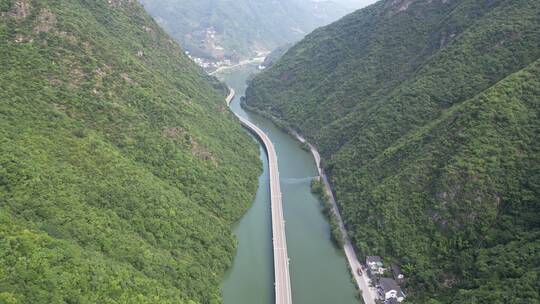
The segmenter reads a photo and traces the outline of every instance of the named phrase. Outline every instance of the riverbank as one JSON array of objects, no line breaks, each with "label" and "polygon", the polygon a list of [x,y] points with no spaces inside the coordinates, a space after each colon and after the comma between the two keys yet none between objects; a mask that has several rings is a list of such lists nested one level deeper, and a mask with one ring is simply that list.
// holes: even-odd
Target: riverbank
[{"label": "riverbank", "polygon": [[229,93],[227,97],[226,96],[226,101],[227,107],[230,107],[230,104],[236,95],[236,93],[234,89],[230,87],[228,87],[229,91]]},{"label": "riverbank", "polygon": [[356,282],[358,288],[361,292],[363,300],[365,304],[375,304],[375,300],[377,297],[377,290],[369,285],[370,281],[365,270],[360,276],[357,270],[361,268],[361,264],[358,259],[345,227],[331,187],[326,174],[321,166],[321,158],[317,149],[302,136],[298,133],[291,130],[290,133],[298,140],[302,143],[307,145],[315,160],[320,178],[324,185],[324,190],[327,196],[332,209],[338,222],[343,241],[343,249],[347,258],[350,270]]},{"label": "riverbank", "polygon": [[370,287],[370,281],[366,271],[362,271],[362,275],[358,274],[358,269],[361,269],[362,265],[359,261],[351,241],[349,237],[336,202],[335,197],[328,179],[321,165],[321,159],[320,154],[317,149],[300,134],[289,127],[284,122],[279,119],[259,110],[244,104],[241,105],[246,109],[261,115],[275,123],[280,129],[289,134],[304,145],[308,147],[315,161],[318,173],[324,185],[324,191],[328,197],[331,208],[337,218],[343,241],[343,248],[351,275],[352,275],[358,289],[361,293],[362,298],[365,304],[375,304],[375,299],[377,299],[377,291],[374,287]]}]

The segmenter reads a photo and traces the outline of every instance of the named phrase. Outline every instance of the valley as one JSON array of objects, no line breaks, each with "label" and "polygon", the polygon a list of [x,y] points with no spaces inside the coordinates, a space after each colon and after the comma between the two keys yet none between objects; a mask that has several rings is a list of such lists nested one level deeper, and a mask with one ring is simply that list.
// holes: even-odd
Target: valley
[{"label": "valley", "polygon": [[221,67],[235,65],[242,61],[255,57],[263,57],[275,48],[285,44],[295,42],[317,27],[332,22],[366,2],[344,4],[327,0],[323,1],[301,0],[246,0],[230,1],[208,0],[140,0],[143,5],[163,28],[179,43],[189,56],[207,71],[212,72]]},{"label": "valley", "polygon": [[536,0],[0,0],[0,304],[86,303],[143,304],[359,304],[540,304],[540,7]]}]

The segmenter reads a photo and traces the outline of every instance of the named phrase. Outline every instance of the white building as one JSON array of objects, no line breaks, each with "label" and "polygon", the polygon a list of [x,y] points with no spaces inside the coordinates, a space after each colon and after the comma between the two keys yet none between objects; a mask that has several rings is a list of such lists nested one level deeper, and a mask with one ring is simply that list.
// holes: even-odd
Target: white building
[{"label": "white building", "polygon": [[384,274],[385,270],[386,270],[383,266],[382,260],[380,256],[367,256],[366,259],[366,264],[369,270],[371,275],[377,274],[381,275]]},{"label": "white building", "polygon": [[401,289],[395,280],[390,278],[381,278],[379,284],[378,288],[379,294],[382,300],[386,301],[392,299],[396,299],[398,303],[399,302],[402,302],[405,298],[405,296]]}]

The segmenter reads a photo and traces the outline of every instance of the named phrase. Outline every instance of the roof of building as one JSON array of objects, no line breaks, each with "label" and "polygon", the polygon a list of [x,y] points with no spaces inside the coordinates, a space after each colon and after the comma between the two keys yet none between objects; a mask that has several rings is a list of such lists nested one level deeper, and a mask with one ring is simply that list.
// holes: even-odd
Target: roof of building
[{"label": "roof of building", "polygon": [[367,256],[366,258],[366,262],[369,263],[382,263],[382,260],[380,256]]},{"label": "roof of building", "polygon": [[391,298],[387,300],[383,303],[388,304],[397,304],[398,302],[397,298]]},{"label": "roof of building", "polygon": [[402,274],[403,274],[403,273],[399,265],[395,264],[393,264],[392,267],[393,274],[396,276]]},{"label": "roof of building", "polygon": [[401,292],[401,290],[399,286],[395,280],[390,278],[381,278],[379,282],[381,288],[385,293],[391,291],[391,290],[395,290],[399,292]]}]

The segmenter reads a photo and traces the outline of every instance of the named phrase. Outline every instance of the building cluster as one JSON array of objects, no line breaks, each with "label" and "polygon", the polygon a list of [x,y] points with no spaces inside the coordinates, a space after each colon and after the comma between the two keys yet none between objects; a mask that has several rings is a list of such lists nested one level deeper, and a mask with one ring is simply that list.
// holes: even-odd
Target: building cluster
[{"label": "building cluster", "polygon": [[[385,304],[393,304],[403,302],[406,296],[400,286],[404,280],[404,276],[399,265],[393,264],[390,269],[386,269],[380,256],[366,256],[366,265],[368,274],[373,282],[376,282],[376,286],[381,302]],[[384,275],[388,273],[388,271],[391,271],[392,277],[384,277]]]},{"label": "building cluster", "polygon": [[217,69],[221,67],[230,66],[234,63],[229,59],[218,60],[218,61],[205,58],[196,57],[190,54],[190,52],[186,51],[186,55],[197,64],[207,71],[213,70]]}]

